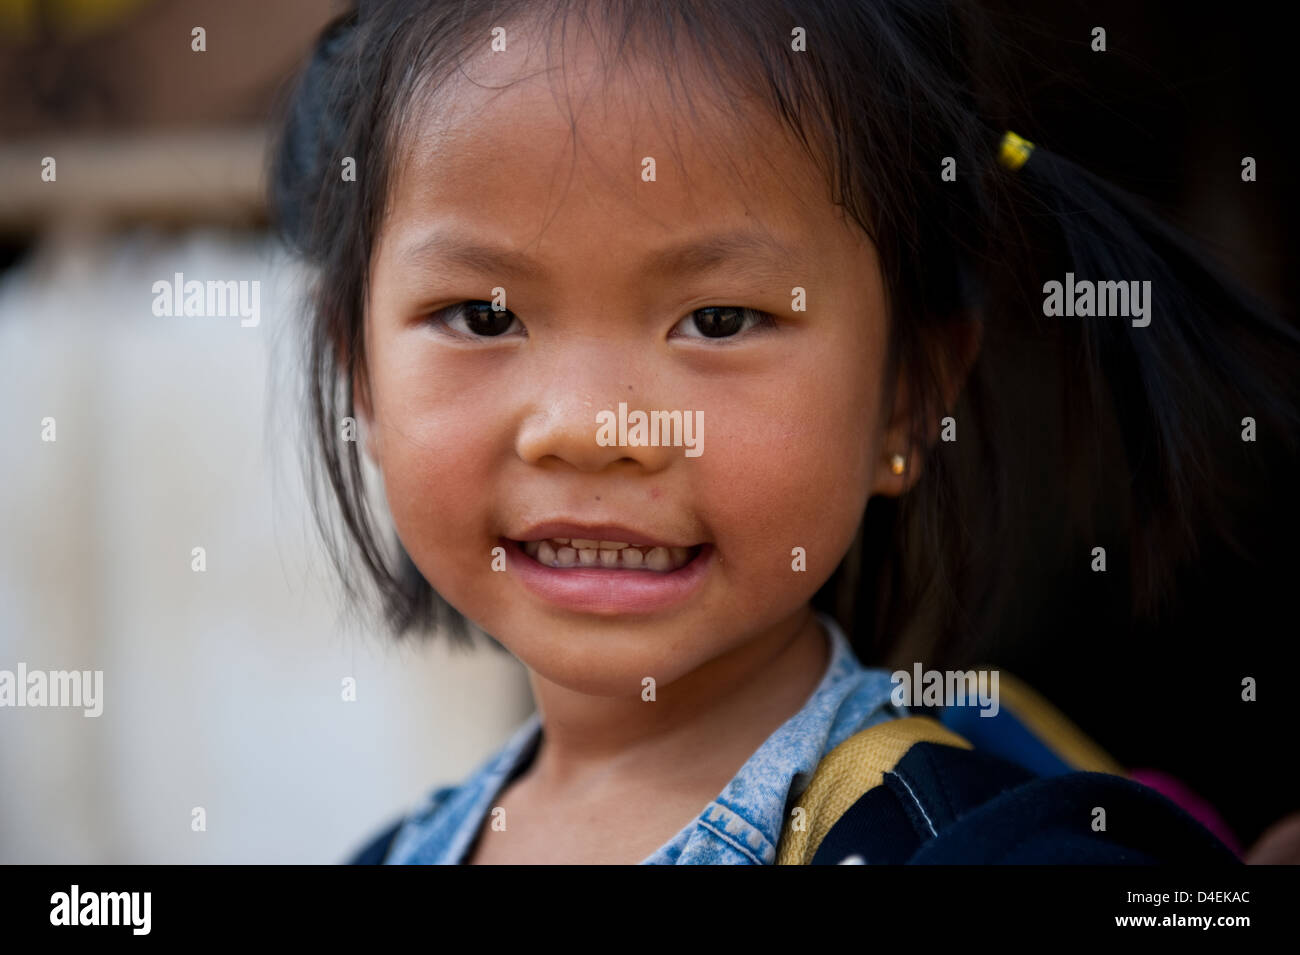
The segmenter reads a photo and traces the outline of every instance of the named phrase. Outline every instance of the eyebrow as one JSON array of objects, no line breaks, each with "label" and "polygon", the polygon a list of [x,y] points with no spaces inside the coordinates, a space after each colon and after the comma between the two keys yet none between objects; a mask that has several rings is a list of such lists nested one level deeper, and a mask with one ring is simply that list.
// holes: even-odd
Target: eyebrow
[{"label": "eyebrow", "polygon": [[[803,261],[795,249],[766,233],[754,231],[738,231],[713,234],[677,243],[651,253],[642,264],[642,272],[648,278],[681,278],[700,274],[729,264],[752,274],[773,276]],[[490,273],[527,280],[538,280],[546,274],[546,268],[536,259],[524,252],[474,241],[455,231],[439,230],[405,246],[398,253],[399,260],[412,267],[426,265],[433,259],[444,265],[482,273]]]}]

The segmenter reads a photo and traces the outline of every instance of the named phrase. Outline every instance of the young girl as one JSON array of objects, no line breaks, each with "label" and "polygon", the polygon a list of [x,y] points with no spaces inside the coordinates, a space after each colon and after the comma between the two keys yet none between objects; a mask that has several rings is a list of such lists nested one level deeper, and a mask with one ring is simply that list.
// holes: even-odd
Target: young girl
[{"label": "young girl", "polygon": [[[937,2],[714,0],[707,2],[375,2],[335,23],[322,38],[291,105],[273,174],[273,203],[286,234],[319,270],[309,336],[310,405],[319,464],[353,548],[398,634],[437,627],[466,641],[468,620],[527,666],[538,712],[463,784],[442,787],[360,857],[390,863],[775,863],[796,801],[826,756],[863,729],[906,717],[889,674],[859,661],[935,660],[995,618],[1016,503],[1037,490],[999,458],[1032,395],[1002,391],[1009,369],[1042,366],[1044,387],[1068,394],[1058,439],[1070,455],[1079,522],[1096,486],[1132,477],[1128,535],[1135,610],[1156,604],[1173,569],[1217,526],[1228,474],[1250,465],[1241,418],[1278,440],[1293,436],[1295,333],[1217,276],[1179,235],[1070,162],[1005,133],[1009,109],[988,82],[1002,73],[976,42],[989,34],[963,5]],[[362,452],[380,473],[396,540],[367,507]],[[361,423],[361,442],[338,439],[345,418]]]}]

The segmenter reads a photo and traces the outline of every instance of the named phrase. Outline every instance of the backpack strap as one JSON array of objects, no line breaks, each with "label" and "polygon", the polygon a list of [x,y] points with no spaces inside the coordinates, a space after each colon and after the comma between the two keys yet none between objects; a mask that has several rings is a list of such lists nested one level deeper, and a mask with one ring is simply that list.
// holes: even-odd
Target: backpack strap
[{"label": "backpack strap", "polygon": [[836,823],[865,793],[881,785],[885,777],[915,745],[928,743],[968,750],[972,748],[970,743],[932,718],[913,716],[883,722],[864,729],[844,740],[822,759],[808,785],[790,811],[778,847],[776,865],[810,864],[828,833]]},{"label": "backpack strap", "polygon": [[1111,773],[1069,771],[1044,777],[1001,756],[978,749],[929,717],[909,717],[874,725],[845,740],[823,759],[786,822],[778,848],[777,864],[1231,864],[1239,862],[1227,846],[1181,808],[1152,789]]}]

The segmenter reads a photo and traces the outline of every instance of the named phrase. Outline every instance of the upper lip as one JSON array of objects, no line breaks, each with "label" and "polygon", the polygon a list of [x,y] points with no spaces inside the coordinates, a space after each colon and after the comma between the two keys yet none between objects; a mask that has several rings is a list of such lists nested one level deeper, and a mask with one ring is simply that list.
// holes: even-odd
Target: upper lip
[{"label": "upper lip", "polygon": [[533,525],[511,539],[522,541],[536,541],[554,538],[562,538],[618,542],[640,547],[692,547],[693,543],[674,543],[618,525],[608,524],[595,525],[556,520]]}]

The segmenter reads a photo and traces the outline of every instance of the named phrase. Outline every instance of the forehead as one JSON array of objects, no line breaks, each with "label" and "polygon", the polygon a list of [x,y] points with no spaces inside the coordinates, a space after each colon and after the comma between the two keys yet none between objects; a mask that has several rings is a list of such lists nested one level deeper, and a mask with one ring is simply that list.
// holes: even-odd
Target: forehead
[{"label": "forehead", "polygon": [[401,129],[377,254],[400,254],[439,228],[483,230],[540,260],[586,253],[605,258],[649,250],[688,235],[746,232],[804,250],[814,262],[821,247],[854,236],[830,198],[824,173],[754,94],[717,90],[715,78],[683,59],[670,65],[630,49],[615,59],[597,36],[568,29],[562,34],[522,25],[506,28],[506,51],[493,52],[488,37],[431,93],[417,93]]}]

